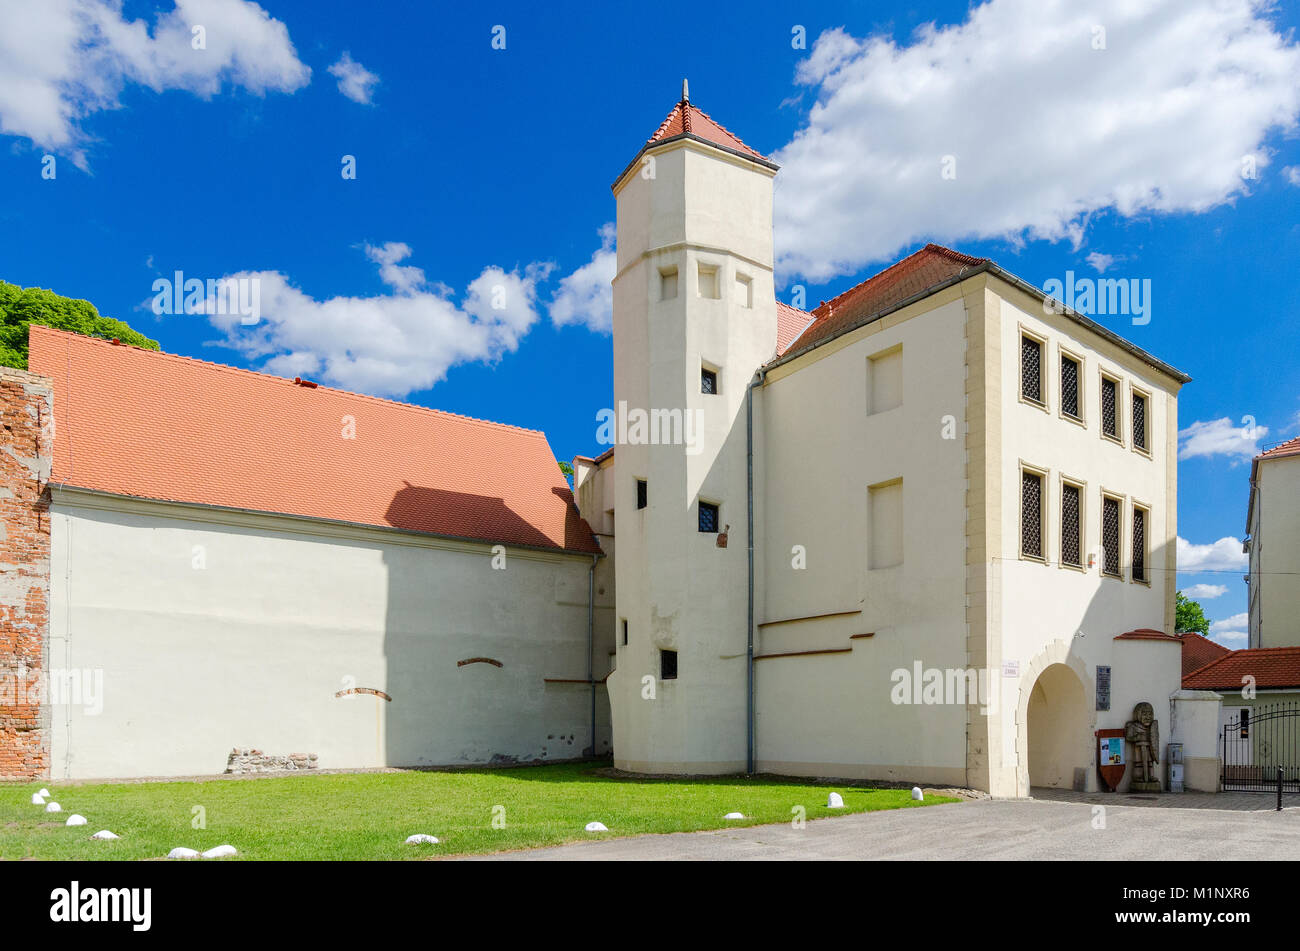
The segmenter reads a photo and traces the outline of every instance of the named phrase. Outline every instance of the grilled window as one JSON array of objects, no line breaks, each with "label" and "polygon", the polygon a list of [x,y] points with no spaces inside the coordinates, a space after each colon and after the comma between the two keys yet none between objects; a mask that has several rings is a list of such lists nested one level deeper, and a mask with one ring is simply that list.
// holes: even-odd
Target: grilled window
[{"label": "grilled window", "polygon": [[1041,558],[1043,553],[1042,536],[1042,476],[1034,473],[1022,472],[1022,483],[1021,526],[1022,539],[1021,546],[1022,554],[1030,557]]},{"label": "grilled window", "polygon": [[701,376],[701,392],[705,394],[717,394],[717,376],[716,371],[706,369],[702,369]]},{"label": "grilled window", "polygon": [[641,509],[646,508],[648,503],[648,485],[646,480],[638,479],[636,485],[637,489],[636,502],[636,508]]},{"label": "grilled window", "polygon": [[1043,404],[1042,383],[1042,343],[1030,337],[1021,337],[1021,392],[1024,399],[1040,404]]},{"label": "grilled window", "polygon": [[1143,395],[1134,393],[1132,397],[1132,437],[1134,446],[1143,450],[1147,450],[1147,398]]},{"label": "grilled window", "polygon": [[1133,514],[1132,541],[1133,550],[1132,557],[1132,580],[1144,582],[1147,580],[1145,569],[1145,511],[1134,507]]},{"label": "grilled window", "polygon": [[718,505],[705,502],[699,502],[698,531],[704,533],[718,533],[719,509]]},{"label": "grilled window", "polygon": [[1101,383],[1101,399],[1102,431],[1104,435],[1114,438],[1119,439],[1117,413],[1117,382],[1112,379],[1103,377]]},{"label": "grilled window", "polygon": [[1079,379],[1079,363],[1071,358],[1061,356],[1061,408],[1063,413],[1075,419],[1081,419],[1080,408]]},{"label": "grilled window", "polygon": [[1078,567],[1082,566],[1081,520],[1080,516],[1081,502],[1081,492],[1078,486],[1066,483],[1062,487],[1061,522],[1061,560],[1063,564]]},{"label": "grilled window", "polygon": [[661,650],[660,654],[661,668],[660,679],[664,680],[677,679],[678,671],[678,656],[676,651],[670,650]]},{"label": "grilled window", "polygon": [[1103,574],[1120,577],[1120,505],[1117,499],[1106,497],[1103,501],[1102,520]]}]

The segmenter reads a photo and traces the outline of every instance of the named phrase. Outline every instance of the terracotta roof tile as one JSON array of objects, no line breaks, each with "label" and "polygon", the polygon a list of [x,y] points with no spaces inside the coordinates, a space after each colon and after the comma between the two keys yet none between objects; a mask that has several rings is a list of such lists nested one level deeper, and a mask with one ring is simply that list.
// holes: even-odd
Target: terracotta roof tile
[{"label": "terracotta roof tile", "polygon": [[1113,640],[1148,640],[1169,641],[1177,643],[1181,643],[1181,638],[1176,636],[1167,634],[1162,631],[1151,629],[1137,629],[1135,630],[1123,633],[1114,637]]},{"label": "terracotta roof tile", "polygon": [[1271,448],[1261,453],[1256,459],[1263,459],[1300,454],[1300,437],[1296,437]]},{"label": "terracotta roof tile", "polygon": [[793,342],[798,339],[814,318],[812,314],[785,304],[778,300],[776,304],[777,320],[778,325],[776,351],[778,355],[784,354]]},{"label": "terracotta roof tile", "polygon": [[1242,689],[1244,677],[1253,677],[1256,687],[1265,689],[1300,688],[1300,647],[1244,649],[1233,651],[1182,677],[1185,689],[1238,690]]},{"label": "terracotta roof tile", "polygon": [[[286,379],[34,326],[30,338],[30,369],[54,379],[55,455],[51,482],[113,494],[311,517],[486,541],[593,553],[601,550],[579,513],[543,433],[324,387],[308,388]],[[355,421],[355,438],[343,438],[347,416]]]},{"label": "terracotta roof tile", "polygon": [[1180,635],[1182,642],[1182,672],[1184,676],[1232,652],[1232,650],[1221,645],[1196,632],[1187,632]]},{"label": "terracotta roof tile", "polygon": [[720,146],[766,161],[766,157],[748,146],[736,136],[693,104],[683,99],[677,103],[646,144],[650,145],[683,134],[689,134]]}]

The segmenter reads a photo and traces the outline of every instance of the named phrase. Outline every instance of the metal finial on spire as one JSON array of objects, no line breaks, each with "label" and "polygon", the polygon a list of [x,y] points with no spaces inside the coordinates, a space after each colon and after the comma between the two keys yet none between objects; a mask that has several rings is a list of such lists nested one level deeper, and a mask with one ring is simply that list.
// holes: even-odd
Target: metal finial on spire
[{"label": "metal finial on spire", "polygon": [[684,77],[682,84],[682,102],[689,102],[689,92],[688,81]]}]

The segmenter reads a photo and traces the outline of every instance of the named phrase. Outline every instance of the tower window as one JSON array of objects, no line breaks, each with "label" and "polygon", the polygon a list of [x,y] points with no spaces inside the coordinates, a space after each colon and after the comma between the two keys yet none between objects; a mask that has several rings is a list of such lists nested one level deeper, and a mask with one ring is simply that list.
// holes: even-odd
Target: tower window
[{"label": "tower window", "polygon": [[718,276],[718,267],[698,264],[698,293],[701,298],[712,299],[718,299],[719,295]]},{"label": "tower window", "polygon": [[1103,436],[1119,441],[1118,418],[1118,383],[1115,379],[1108,377],[1103,377],[1101,381],[1101,424]]},{"label": "tower window", "polygon": [[1022,471],[1021,530],[1021,555],[1040,560],[1043,556],[1043,516],[1042,498],[1043,478],[1040,474],[1028,471]]},{"label": "tower window", "polygon": [[629,642],[629,631],[628,622],[626,619],[622,619],[621,625],[622,629],[622,643],[625,647]]},{"label": "tower window", "polygon": [[1120,558],[1120,504],[1118,499],[1108,496],[1103,498],[1102,521],[1103,574],[1112,577],[1121,577]]},{"label": "tower window", "polygon": [[1021,336],[1021,394],[1024,399],[1039,405],[1043,405],[1042,369],[1042,358],[1043,346],[1041,341],[1028,336]]},{"label": "tower window", "polygon": [[698,530],[702,533],[717,533],[719,529],[719,505],[701,501],[698,506]]},{"label": "tower window", "polygon": [[1061,412],[1075,420],[1081,420],[1080,405],[1080,367],[1078,361],[1062,354],[1061,359]]},{"label": "tower window", "polygon": [[1132,437],[1134,447],[1145,452],[1148,448],[1147,431],[1147,418],[1148,398],[1143,394],[1135,392],[1132,395]]},{"label": "tower window", "polygon": [[701,392],[705,394],[715,395],[718,391],[717,384],[717,375],[716,371],[705,368],[701,370]]},{"label": "tower window", "polygon": [[678,283],[678,272],[676,268],[673,268],[660,271],[660,300],[667,300],[677,297]]},{"label": "tower window", "polygon": [[673,680],[677,679],[678,673],[678,656],[677,651],[669,650],[660,650],[660,657],[661,665],[660,680]]},{"label": "tower window", "polygon": [[738,273],[735,277],[735,285],[736,301],[737,305],[743,308],[752,308],[752,280],[747,276]]},{"label": "tower window", "polygon": [[643,509],[647,507],[648,501],[648,485],[646,480],[642,479],[638,479],[636,483],[636,505],[637,509]]}]

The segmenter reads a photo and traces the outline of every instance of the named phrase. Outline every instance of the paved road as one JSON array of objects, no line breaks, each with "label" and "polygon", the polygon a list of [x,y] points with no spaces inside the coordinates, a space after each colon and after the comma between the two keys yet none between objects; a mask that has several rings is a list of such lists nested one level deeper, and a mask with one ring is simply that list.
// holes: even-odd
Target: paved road
[{"label": "paved road", "polygon": [[802,831],[783,824],[706,832],[640,836],[478,857],[487,860],[793,860],[918,859],[1300,859],[1300,806],[1290,806],[1279,813],[1269,810],[1267,797],[1251,796],[1238,809],[1171,807],[1163,796],[1159,803],[1106,804],[1104,829],[1094,828],[1094,803],[1074,800],[1067,795],[1049,800],[980,800],[922,808],[852,815],[808,822]]}]

